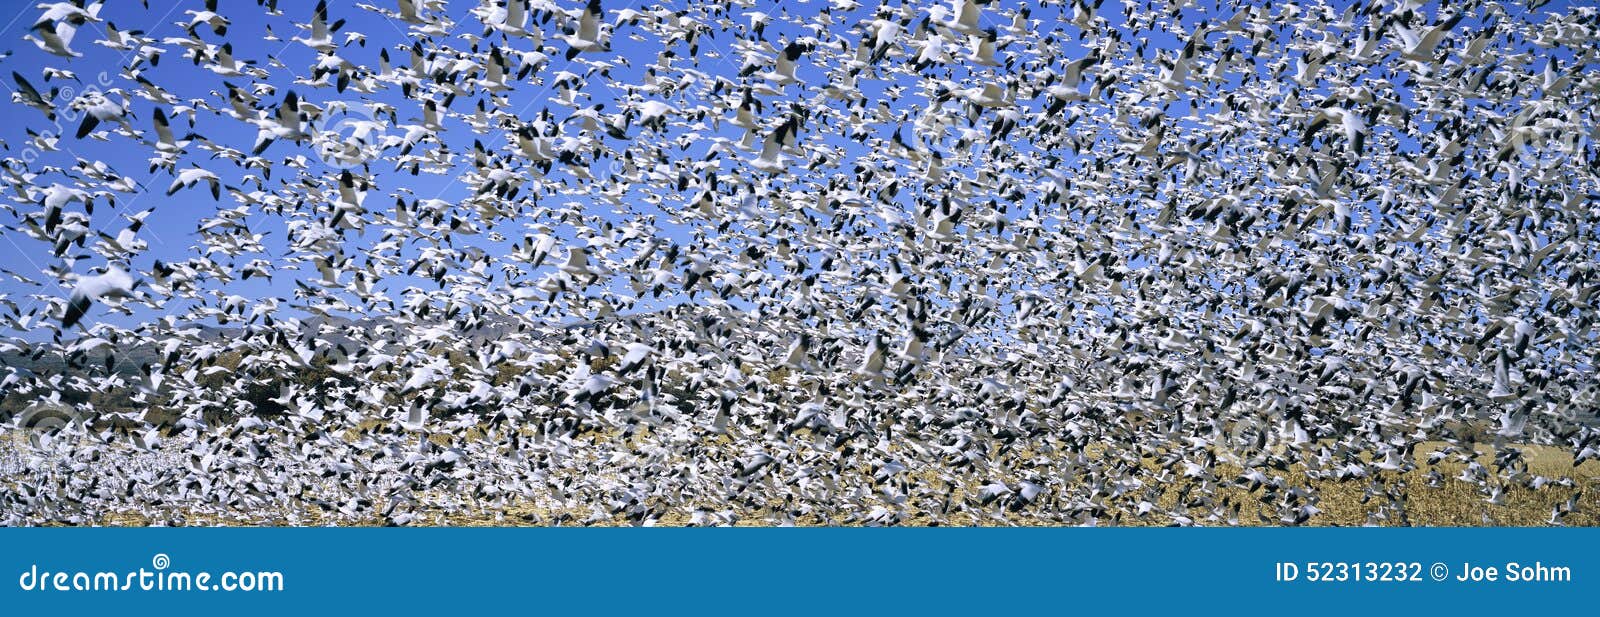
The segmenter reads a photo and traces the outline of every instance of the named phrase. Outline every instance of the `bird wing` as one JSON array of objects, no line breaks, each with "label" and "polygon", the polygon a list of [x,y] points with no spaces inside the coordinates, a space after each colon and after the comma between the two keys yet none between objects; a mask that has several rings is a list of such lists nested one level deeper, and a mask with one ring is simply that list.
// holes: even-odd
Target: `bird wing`
[{"label": "bird wing", "polygon": [[175,141],[170,128],[168,120],[163,110],[158,106],[154,111],[154,126],[160,143],[167,146],[175,146]]},{"label": "bird wing", "polygon": [[598,0],[591,0],[580,19],[578,31],[578,38],[587,41],[599,41],[599,22],[602,17],[600,4]]}]

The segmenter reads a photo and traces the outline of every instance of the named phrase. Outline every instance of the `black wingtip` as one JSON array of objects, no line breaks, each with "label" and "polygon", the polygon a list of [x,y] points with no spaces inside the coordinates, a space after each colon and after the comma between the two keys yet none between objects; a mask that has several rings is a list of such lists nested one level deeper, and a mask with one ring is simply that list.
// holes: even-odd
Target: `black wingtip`
[{"label": "black wingtip", "polygon": [[94,130],[95,127],[99,124],[99,120],[92,115],[86,114],[76,133],[76,139],[82,139]]},{"label": "black wingtip", "polygon": [[90,300],[85,296],[74,295],[70,300],[62,319],[62,329],[65,330],[79,323],[81,319],[87,311],[90,305]]}]

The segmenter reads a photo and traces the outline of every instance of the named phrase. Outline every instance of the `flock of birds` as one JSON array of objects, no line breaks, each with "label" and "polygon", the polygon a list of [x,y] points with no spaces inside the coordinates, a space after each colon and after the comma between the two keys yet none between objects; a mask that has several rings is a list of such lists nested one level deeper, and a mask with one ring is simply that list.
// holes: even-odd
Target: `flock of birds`
[{"label": "flock of birds", "polygon": [[[0,390],[20,420],[0,460],[0,524],[87,523],[130,512],[153,520],[434,523],[455,512],[519,513],[533,523],[1114,524],[1315,523],[1319,481],[1365,485],[1373,523],[1410,521],[1398,484],[1467,482],[1492,504],[1512,488],[1576,482],[1530,472],[1521,450],[1536,442],[1570,450],[1577,464],[1599,457],[1596,308],[1600,283],[1597,9],[1490,1],[1037,0],[702,2],[487,0],[470,8],[432,0],[162,6],[116,24],[111,7],[79,0],[45,3],[22,17],[29,61],[12,56],[1,232],[23,260],[4,264],[0,350],[19,361],[0,369]],[[22,426],[42,408],[73,419],[48,432]]]}]

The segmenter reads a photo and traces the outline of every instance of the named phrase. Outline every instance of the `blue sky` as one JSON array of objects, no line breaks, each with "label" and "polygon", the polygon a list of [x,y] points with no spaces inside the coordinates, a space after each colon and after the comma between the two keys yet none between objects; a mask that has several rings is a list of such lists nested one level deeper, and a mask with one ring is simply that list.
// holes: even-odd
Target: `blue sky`
[{"label": "blue sky", "polygon": [[[54,126],[39,112],[17,104],[0,132],[12,158],[32,157],[36,184],[72,183],[65,174],[43,171],[48,166],[70,169],[76,159],[98,160],[142,184],[144,191],[115,195],[115,208],[98,199],[90,228],[114,236],[129,224],[124,216],[153,208],[138,236],[150,247],[131,261],[132,269],[147,273],[156,261],[175,263],[201,256],[200,222],[237,205],[226,192],[218,202],[200,188],[164,195],[172,176],[167,170],[149,171],[149,148],[115,134],[107,141],[73,139],[76,121]],[[401,124],[415,123],[422,107],[393,88],[370,95],[293,83],[309,73],[318,53],[290,39],[306,34],[293,24],[309,22],[312,2],[280,2],[281,16],[268,16],[251,3],[225,3],[224,12],[232,22],[225,37],[198,26],[199,38],[211,44],[232,43],[234,57],[270,72],[258,82],[276,90],[261,97],[263,105],[277,104],[292,89],[302,100],[321,105],[341,101],[358,111],[372,103],[392,106]],[[22,39],[38,10],[21,9],[0,33],[13,52],[0,65],[21,74],[42,91],[58,87],[57,108],[64,109],[72,95],[87,88],[134,90],[139,87],[125,73],[131,54],[94,43],[105,35],[100,24],[86,26],[72,46],[84,56],[70,60],[51,56]],[[455,203],[473,192],[455,179],[470,166],[475,141],[494,151],[506,145],[503,131],[474,132],[461,117],[447,119],[440,143],[418,149],[446,147],[458,155],[454,169],[442,174],[408,175],[382,160],[371,168],[373,187],[365,203],[369,210],[387,207],[402,187],[413,198],[438,198]],[[73,248],[68,254],[84,256],[67,267],[44,243],[7,229],[0,244],[0,261],[6,268],[47,284],[35,289],[7,276],[0,280],[0,291],[25,308],[38,305],[29,295],[65,296],[41,270],[60,268],[87,275],[107,262],[90,250]],[[376,69],[382,48],[396,64],[408,64],[411,39],[403,25],[352,5],[331,7],[330,20],[346,20],[342,33],[365,34],[365,45],[347,44],[336,53],[353,63]],[[202,99],[216,107],[226,106],[224,82],[248,88],[251,78],[219,76],[185,59],[178,44],[162,44],[167,49],[158,66],[140,66],[141,74],[183,100]],[[668,204],[688,197],[663,186],[632,186],[617,206],[576,196],[588,213],[618,224],[653,214],[667,240],[689,244],[696,234],[718,234],[709,222],[672,221],[668,212],[641,197],[665,192]],[[186,36],[180,24],[201,2],[184,2],[147,9],[129,1],[106,5],[99,16],[120,30],[141,30],[158,40]],[[504,95],[517,116],[528,121],[547,109],[560,121],[572,110],[551,104],[548,84],[558,71],[587,72],[584,65],[561,57],[565,47],[549,24],[551,60],[534,76],[546,85],[525,81]],[[174,115],[172,105],[163,105],[180,137],[191,130],[209,141],[248,151],[256,128],[208,111]],[[314,268],[278,270],[270,283],[257,278],[208,283],[200,300],[213,306],[229,295],[251,298],[293,295],[296,282],[317,278]],[[290,252],[288,216],[254,211],[248,220],[250,231],[263,235],[264,252],[225,260],[233,271],[253,258],[284,265]],[[647,35],[638,43],[625,36],[643,31],[623,26],[612,45],[633,64],[611,68],[611,85],[640,84],[663,44]],[[725,33],[700,39],[697,71],[738,83],[740,66],[732,37]],[[527,233],[526,219],[484,221],[487,231],[500,231],[508,240],[494,243],[484,235],[452,237],[453,248],[477,247],[492,255],[502,254]],[[912,111],[927,101],[908,79],[862,79],[859,85],[871,106],[883,102],[885,88],[906,88],[894,111]],[[191,144],[177,168],[199,165],[219,174],[226,185],[239,186],[260,170],[244,170]],[[310,147],[279,142],[262,155],[277,160],[298,155],[308,160],[303,174],[316,183],[333,183],[341,169],[320,162]],[[424,42],[431,51],[444,44],[461,51],[474,45],[462,35],[484,35],[482,24],[466,13],[471,5],[455,4],[449,11],[455,26],[450,36]],[[835,163],[847,173],[852,160],[865,152],[858,141],[840,134],[840,127],[809,126],[806,139],[839,148],[845,159]],[[346,234],[342,254],[361,263],[364,251],[384,240],[382,226]],[[712,134],[736,140],[743,131],[724,122],[675,154],[685,160],[706,157]],[[852,26],[871,16],[877,5],[836,13],[834,36],[860,41]],[[729,18],[744,21],[753,11],[814,13],[822,2],[759,3]],[[1233,9],[1202,1],[1183,11],[1185,23],[1225,19]],[[64,132],[58,151],[29,154],[27,130]],[[592,74],[588,94],[608,112],[618,111],[617,90],[597,85],[609,80]],[[155,103],[130,96],[134,127],[150,136]],[[379,283],[395,295],[408,286],[433,287],[430,281],[393,272]],[[1143,58],[1182,47],[1176,38],[1144,34]],[[1072,38],[1077,28],[1062,24],[1052,35],[1061,40],[1063,56],[1078,57],[1087,51]],[[1032,7],[1032,17],[1054,27],[1072,13],[1070,7]],[[830,82],[824,67],[802,60],[798,75],[813,88]],[[950,79],[1002,75],[1005,68],[952,65]],[[787,24],[774,23],[765,31],[764,39],[775,44],[804,34]],[[455,99],[449,109],[467,115],[488,99],[481,91]],[[1170,115],[1215,108],[1217,101],[1175,100]],[[154,314],[140,308],[131,319],[99,312],[99,322],[131,325]],[[995,9],[1009,5],[998,1],[985,11],[986,24],[1004,31],[1009,24]],[[15,227],[30,206],[12,203],[16,211],[0,214],[0,223]],[[1122,19],[1122,4],[1107,0],[1100,13],[1115,25]],[[425,245],[409,241],[397,254],[402,263],[415,258]],[[887,140],[897,125],[879,122],[867,128],[872,136]],[[44,79],[45,67],[69,70],[78,78]],[[570,222],[556,225],[557,235],[570,240],[580,229]],[[606,2],[607,22],[632,3]],[[1081,159],[1067,152],[1054,152],[1066,170]],[[1007,214],[1016,218],[1038,196],[1030,195]],[[480,40],[482,48],[506,43],[496,32]],[[1027,113],[1042,109],[1043,98],[1020,102]],[[690,56],[689,44],[679,41],[670,48],[682,58]],[[267,186],[272,189],[293,170],[278,169]],[[1106,113],[1106,107],[1093,102],[1081,106],[1087,114]],[[768,96],[768,118],[787,101]],[[1252,69],[1265,73],[1275,58],[1262,58]],[[364,115],[329,115],[324,125]],[[661,140],[683,136],[684,130],[674,126]],[[910,211],[915,190],[898,201]],[[814,263],[829,251],[810,249]],[[1540,11],[1566,11],[1559,2]],[[572,178],[558,167],[551,178]],[[1100,135],[1097,143],[1112,144],[1110,135]],[[904,167],[884,173],[910,174]],[[521,39],[510,46],[528,49]]]},{"label": "blue sky", "polygon": [[[69,169],[76,159],[99,160],[144,187],[135,194],[115,194],[115,208],[98,199],[91,228],[114,236],[129,223],[122,216],[153,208],[138,236],[150,246],[129,265],[147,272],[156,261],[177,262],[200,255],[198,225],[221,209],[237,207],[226,192],[216,202],[200,187],[167,197],[164,190],[174,177],[166,170],[149,171],[149,149],[115,134],[107,141],[73,139],[77,120],[64,111],[53,124],[37,111],[19,105],[13,112],[19,120],[0,128],[11,157],[30,159],[35,172],[48,164]],[[290,39],[306,33],[292,24],[309,22],[312,2],[281,2],[282,16],[268,16],[252,4],[225,4],[223,11],[232,22],[225,37],[198,26],[199,37],[212,45],[233,44],[233,57],[269,71],[270,77],[258,81],[277,90],[261,97],[261,105],[276,104],[291,89],[303,100],[320,105],[342,100],[357,110],[369,101],[392,105],[403,124],[421,116],[420,103],[403,98],[397,88],[371,95],[294,84],[317,61],[317,52]],[[93,43],[104,36],[98,24],[83,28],[72,47],[84,57],[68,60],[47,53],[20,39],[38,12],[21,10],[0,35],[14,41],[3,67],[23,74],[38,90],[60,89],[54,100],[63,109],[82,90],[138,89],[125,71],[134,55]],[[408,64],[411,39],[399,23],[349,5],[330,7],[330,20],[347,20],[340,34],[361,32],[366,44],[345,44],[336,53],[354,63],[377,68],[381,48],[398,64]],[[158,67],[143,63],[138,72],[182,100],[203,99],[217,108],[225,105],[225,82],[249,88],[250,78],[218,76],[183,57],[181,47],[167,43]],[[187,36],[181,22],[188,22],[186,12],[203,8],[200,2],[179,2],[164,11],[131,3],[109,3],[99,16],[120,30],[140,30],[157,40]],[[410,176],[374,164],[368,207],[392,202],[396,187],[405,187],[414,197],[457,200],[471,193],[449,174]],[[181,116],[163,105],[179,138],[191,131],[212,142],[247,151],[255,136],[255,127],[206,111]],[[61,265],[48,244],[8,231],[0,245],[0,263],[22,275],[48,281],[39,271]],[[737,82],[739,63],[730,34],[701,39],[699,70]],[[209,286],[220,294],[256,297],[290,294],[293,280],[315,278],[316,272],[279,271],[270,284],[258,278]],[[634,66],[611,68],[612,83],[641,83],[647,63],[662,49],[658,40],[635,41],[615,35],[613,44],[619,53],[634,58]],[[549,108],[559,119],[572,110],[551,105],[549,88],[524,82],[506,96],[526,120]],[[258,212],[249,218],[251,232],[264,234],[265,255],[241,255],[238,265],[253,257],[277,259],[286,249],[283,219]],[[505,144],[504,132],[474,133],[459,118],[445,121],[444,144],[457,153],[469,151],[475,140],[495,149]],[[236,186],[258,170],[242,170],[192,145],[177,166],[199,165],[220,175],[225,185]],[[461,50],[472,46],[459,35],[481,33],[482,26],[460,3],[450,7],[454,37],[425,42],[431,50],[442,44]],[[320,164],[311,148],[279,141],[263,154],[276,160],[299,154],[309,159],[308,174],[335,178],[340,169]],[[64,288],[30,288],[7,276],[0,288],[25,307],[36,304],[21,299],[30,294],[65,295]],[[153,102],[130,96],[134,127],[152,139]],[[30,150],[25,129],[62,134],[58,153]],[[586,72],[585,66],[555,54],[537,77],[547,81],[558,71]],[[74,248],[68,254],[82,256],[69,270],[81,274],[92,273],[106,261],[88,250]],[[345,253],[354,255],[377,240],[377,229],[346,238]],[[791,40],[800,35],[790,24],[774,23],[764,32],[767,41]],[[652,209],[636,200],[605,215],[618,222]],[[798,75],[810,84],[828,83],[822,67],[802,61]],[[893,81],[863,79],[859,85],[866,96],[876,100]],[[821,2],[751,7],[755,10],[814,12]],[[615,90],[589,88],[593,101],[616,111]],[[840,31],[873,13],[868,6],[839,16]],[[814,137],[857,152],[860,146],[839,135],[818,131]],[[660,224],[674,240],[688,240],[693,230],[661,219]],[[495,252],[509,248],[477,236],[455,241]],[[151,314],[135,307],[138,317],[124,318],[102,313],[99,321],[130,325]],[[481,96],[455,99],[450,109],[470,114]],[[422,283],[414,277],[398,276],[385,279],[391,290]],[[71,70],[78,79],[44,79],[45,67]],[[70,184],[70,178],[44,172],[35,182]],[[703,157],[709,143],[701,142],[681,154],[685,157]],[[512,242],[523,236],[517,224],[499,227]],[[723,123],[720,135],[737,139],[743,130]],[[606,5],[608,19],[631,4],[615,2]],[[689,45],[679,42],[674,51],[687,57]],[[995,26],[1005,27],[992,12],[985,17]],[[1052,11],[1037,11],[1034,18],[1050,19]],[[483,42],[505,44],[498,33]],[[547,40],[546,46],[562,49],[561,41]],[[572,235],[572,228],[557,228],[563,237]],[[325,125],[345,118],[338,116],[325,119]],[[591,85],[607,81],[594,75]],[[528,49],[526,40],[512,45]],[[708,51],[723,54],[713,61]],[[270,31],[278,40],[264,40]]]}]

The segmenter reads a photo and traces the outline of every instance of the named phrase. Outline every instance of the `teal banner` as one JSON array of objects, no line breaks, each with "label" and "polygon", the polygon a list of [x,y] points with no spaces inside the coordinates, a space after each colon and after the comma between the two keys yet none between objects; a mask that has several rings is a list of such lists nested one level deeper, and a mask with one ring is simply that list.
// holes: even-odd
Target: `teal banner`
[{"label": "teal banner", "polygon": [[1039,614],[1123,611],[1145,614],[1198,610],[1280,614],[1357,612],[1514,610],[1526,615],[1546,608],[1592,609],[1600,529],[690,529],[33,529],[0,530],[0,604],[7,614],[333,614],[392,615],[497,613],[502,614],[987,614],[1022,611]]}]

